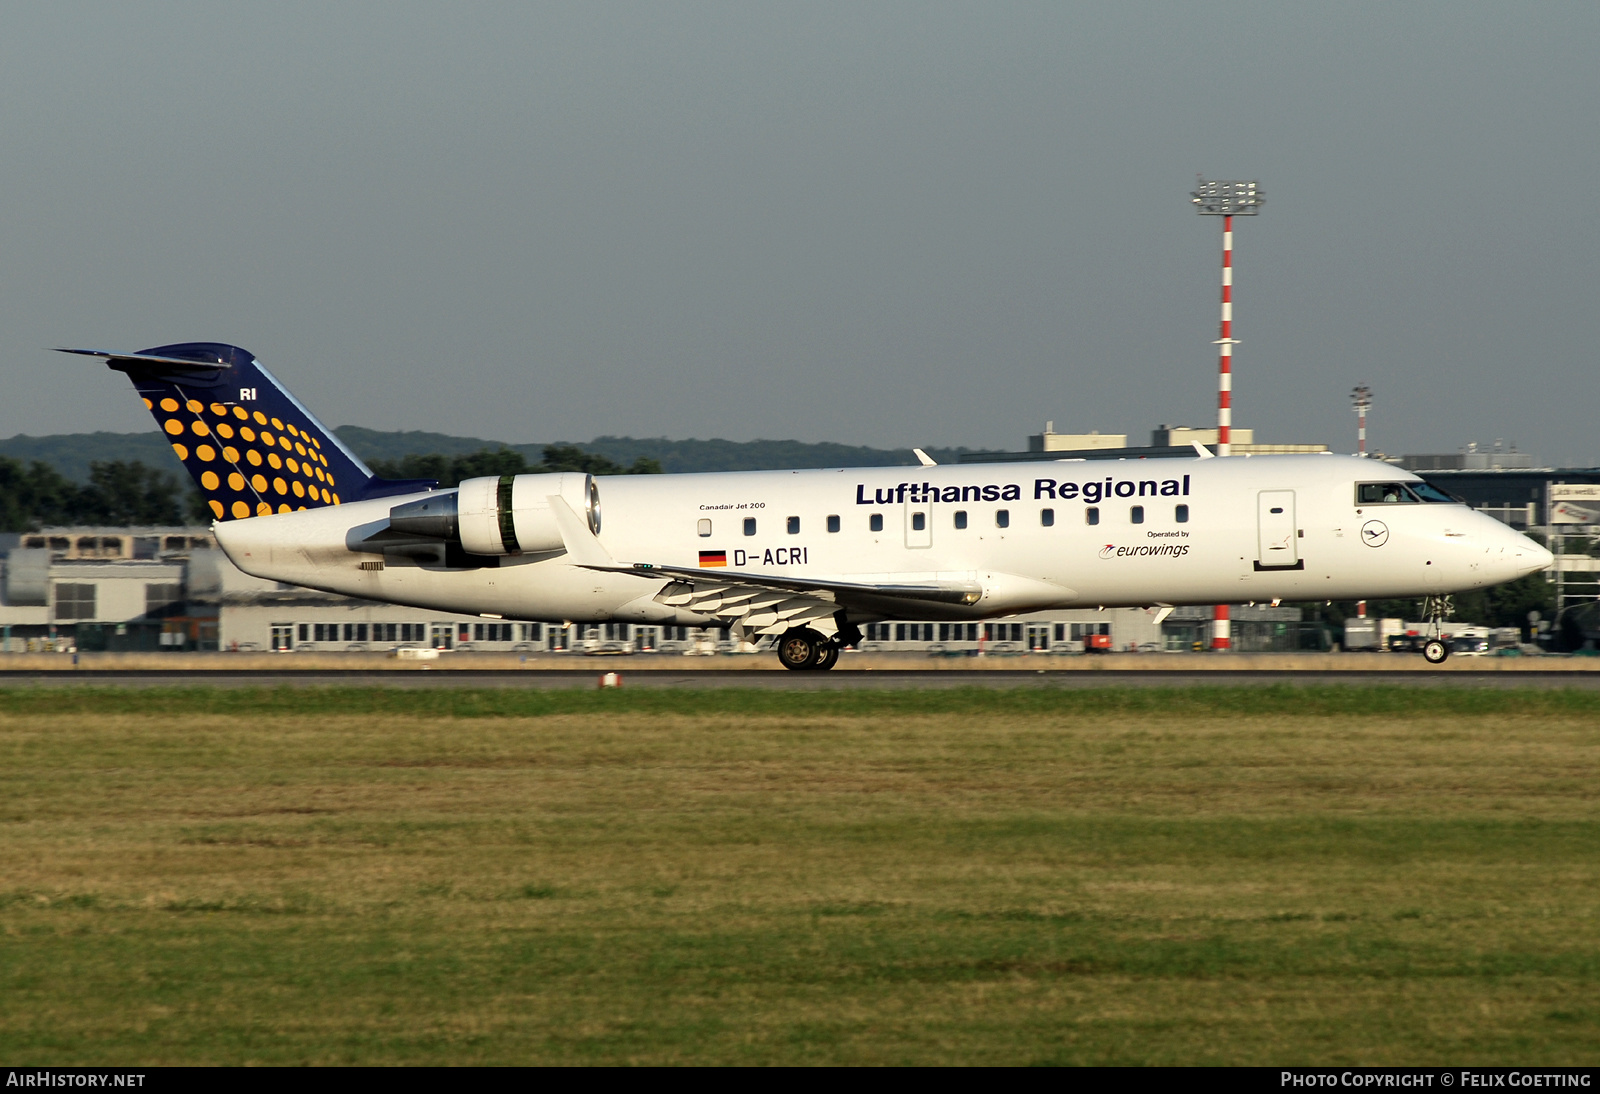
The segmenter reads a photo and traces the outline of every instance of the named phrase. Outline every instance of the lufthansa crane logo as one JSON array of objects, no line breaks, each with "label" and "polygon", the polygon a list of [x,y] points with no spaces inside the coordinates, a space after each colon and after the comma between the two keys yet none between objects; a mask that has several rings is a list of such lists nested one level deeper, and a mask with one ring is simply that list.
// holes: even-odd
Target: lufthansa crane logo
[{"label": "lufthansa crane logo", "polygon": [[1387,542],[1389,531],[1385,523],[1378,520],[1371,520],[1362,525],[1362,542],[1371,547],[1381,547]]}]

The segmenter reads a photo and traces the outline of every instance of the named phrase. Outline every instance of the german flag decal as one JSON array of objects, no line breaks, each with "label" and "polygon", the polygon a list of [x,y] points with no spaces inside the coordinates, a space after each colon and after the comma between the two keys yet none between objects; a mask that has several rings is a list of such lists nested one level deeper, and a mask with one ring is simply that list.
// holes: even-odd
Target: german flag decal
[{"label": "german flag decal", "polygon": [[726,551],[699,551],[699,566],[703,568],[727,567]]}]

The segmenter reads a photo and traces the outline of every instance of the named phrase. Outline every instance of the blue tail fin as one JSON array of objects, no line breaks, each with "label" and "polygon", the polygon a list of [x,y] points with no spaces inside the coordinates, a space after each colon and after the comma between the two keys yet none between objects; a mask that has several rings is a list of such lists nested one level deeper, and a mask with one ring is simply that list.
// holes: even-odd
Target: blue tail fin
[{"label": "blue tail fin", "polygon": [[437,484],[430,481],[393,481],[380,479],[286,390],[251,354],[235,346],[215,343],[186,343],[157,347],[130,354],[96,350],[62,350],[71,353],[105,358],[110,368],[127,373],[219,521],[339,504],[344,501],[419,491]]}]

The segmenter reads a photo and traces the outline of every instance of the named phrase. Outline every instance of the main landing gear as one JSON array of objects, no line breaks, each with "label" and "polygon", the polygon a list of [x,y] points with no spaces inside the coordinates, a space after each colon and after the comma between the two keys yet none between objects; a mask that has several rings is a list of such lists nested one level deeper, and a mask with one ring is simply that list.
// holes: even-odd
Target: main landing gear
[{"label": "main landing gear", "polygon": [[832,669],[838,661],[840,650],[838,643],[809,628],[797,628],[786,633],[780,638],[777,647],[778,659],[785,668],[794,671]]}]

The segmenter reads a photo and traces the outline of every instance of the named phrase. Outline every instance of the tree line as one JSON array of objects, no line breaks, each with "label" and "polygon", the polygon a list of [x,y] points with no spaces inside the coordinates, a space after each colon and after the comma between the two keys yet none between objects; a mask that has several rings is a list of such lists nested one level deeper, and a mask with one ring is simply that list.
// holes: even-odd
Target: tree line
[{"label": "tree line", "polygon": [[568,472],[584,472],[594,475],[661,474],[663,469],[656,459],[640,456],[626,467],[602,455],[587,452],[573,445],[547,445],[542,450],[542,461],[531,463],[524,454],[505,446],[494,449],[486,448],[472,453],[450,456],[437,453],[408,455],[396,460],[373,460],[370,465],[375,474],[387,479],[433,479],[445,487],[452,487],[469,478],[513,474]]},{"label": "tree line", "polygon": [[[198,490],[171,472],[136,460],[91,461],[87,483],[79,485],[42,460],[28,463],[0,455],[0,532],[35,531],[42,527],[82,525],[115,527],[208,524],[213,518]],[[438,480],[442,486],[453,487],[466,478],[512,474],[572,471],[601,475],[661,473],[660,464],[643,456],[628,467],[570,445],[545,446],[541,463],[532,463],[522,454],[506,447],[453,456],[432,453],[372,462],[372,470],[382,478]]]},{"label": "tree line", "polygon": [[21,532],[48,526],[89,525],[112,526],[155,525],[179,525],[198,520],[209,523],[209,512],[201,518],[198,492],[181,484],[174,474],[134,460],[95,461],[90,464],[89,481],[82,485],[72,482],[50,465],[37,460],[28,464],[6,457],[0,457],[0,531]]}]

